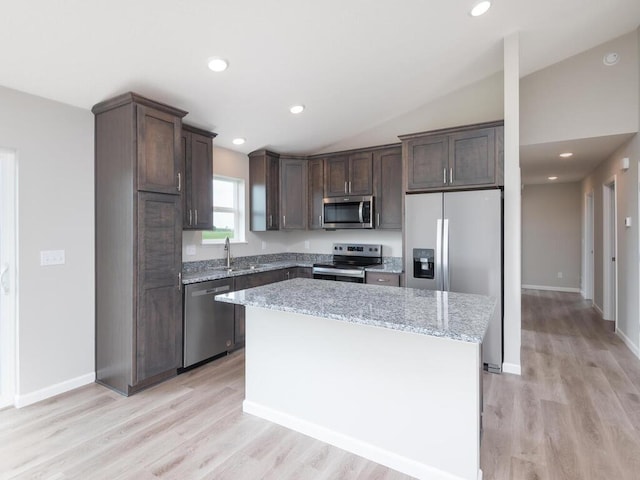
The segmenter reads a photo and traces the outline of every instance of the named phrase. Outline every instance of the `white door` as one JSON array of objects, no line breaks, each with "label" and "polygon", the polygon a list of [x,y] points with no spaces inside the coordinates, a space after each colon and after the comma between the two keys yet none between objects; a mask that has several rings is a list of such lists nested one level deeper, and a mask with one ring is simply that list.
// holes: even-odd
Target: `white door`
[{"label": "white door", "polygon": [[582,277],[582,292],[585,299],[593,300],[594,268],[594,205],[593,190],[585,195],[584,214],[583,248]]},{"label": "white door", "polygon": [[617,271],[616,255],[617,249],[616,192],[616,183],[615,176],[603,185],[603,319],[616,322],[617,329]]},{"label": "white door", "polygon": [[16,349],[15,341],[16,337],[16,274],[16,229],[15,206],[16,166],[16,156],[13,150],[0,148],[0,293],[0,409],[14,404],[15,387]]}]

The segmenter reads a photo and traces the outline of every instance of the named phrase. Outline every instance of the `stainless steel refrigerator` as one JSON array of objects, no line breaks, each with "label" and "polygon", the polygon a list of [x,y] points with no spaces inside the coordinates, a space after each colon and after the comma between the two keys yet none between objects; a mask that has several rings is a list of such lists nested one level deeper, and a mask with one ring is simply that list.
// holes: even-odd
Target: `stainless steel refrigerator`
[{"label": "stainless steel refrigerator", "polygon": [[503,348],[502,321],[503,277],[502,228],[502,189],[483,190],[405,195],[405,274],[407,287],[488,295],[498,299],[497,311],[489,326],[483,342],[483,361],[491,372],[501,373]]}]

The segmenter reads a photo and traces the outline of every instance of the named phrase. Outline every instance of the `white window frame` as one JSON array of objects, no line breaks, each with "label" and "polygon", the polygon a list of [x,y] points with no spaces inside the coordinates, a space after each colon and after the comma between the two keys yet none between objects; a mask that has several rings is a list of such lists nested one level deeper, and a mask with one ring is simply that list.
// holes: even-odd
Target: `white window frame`
[{"label": "white window frame", "polygon": [[[233,183],[234,187],[234,203],[235,207],[224,207],[213,205],[213,213],[234,213],[234,223],[236,230],[235,238],[231,239],[231,243],[246,243],[245,238],[245,180],[241,178],[218,175],[214,175],[212,181],[225,181]],[[202,245],[223,244],[226,239],[208,239],[202,238]]]}]

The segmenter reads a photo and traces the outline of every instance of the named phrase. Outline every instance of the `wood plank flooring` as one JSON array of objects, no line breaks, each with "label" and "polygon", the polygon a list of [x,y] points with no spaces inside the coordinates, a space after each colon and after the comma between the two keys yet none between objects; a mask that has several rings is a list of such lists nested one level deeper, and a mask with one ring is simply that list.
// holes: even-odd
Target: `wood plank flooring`
[{"label": "wood plank flooring", "polygon": [[604,322],[594,308],[578,294],[524,290],[522,300],[522,376],[484,374],[485,400],[484,429],[481,452],[481,464],[485,479],[561,480],[608,479],[640,480],[640,362],[613,332],[612,322]]},{"label": "wood plank flooring", "polygon": [[[95,383],[26,408],[0,410],[0,479],[217,479],[333,479],[398,480],[410,477],[284,428],[242,413],[241,404],[244,393],[244,354],[240,351],[126,399]],[[484,374],[485,408],[481,461],[485,479],[640,479],[640,363],[591,307],[576,294],[527,291],[523,293],[522,376]]]}]

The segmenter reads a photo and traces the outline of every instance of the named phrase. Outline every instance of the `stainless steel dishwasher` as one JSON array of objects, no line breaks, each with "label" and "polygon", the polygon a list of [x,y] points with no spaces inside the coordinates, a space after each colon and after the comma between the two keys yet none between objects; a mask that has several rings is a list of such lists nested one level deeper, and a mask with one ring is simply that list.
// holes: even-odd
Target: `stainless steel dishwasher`
[{"label": "stainless steel dishwasher", "polygon": [[183,362],[185,368],[230,350],[233,346],[234,328],[234,305],[215,301],[215,295],[231,291],[233,287],[233,279],[226,279],[202,282],[187,285],[185,289],[184,316]]}]

